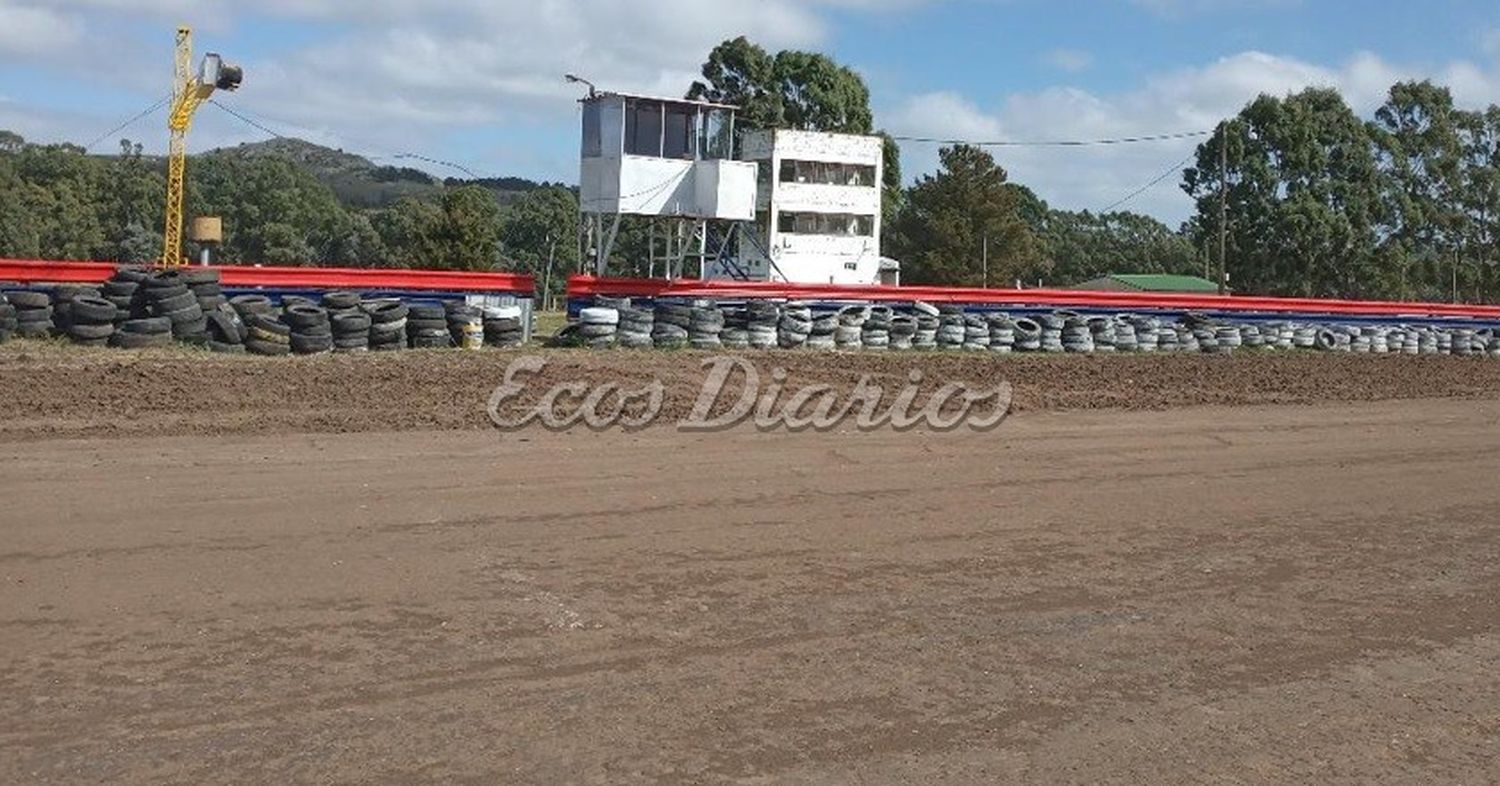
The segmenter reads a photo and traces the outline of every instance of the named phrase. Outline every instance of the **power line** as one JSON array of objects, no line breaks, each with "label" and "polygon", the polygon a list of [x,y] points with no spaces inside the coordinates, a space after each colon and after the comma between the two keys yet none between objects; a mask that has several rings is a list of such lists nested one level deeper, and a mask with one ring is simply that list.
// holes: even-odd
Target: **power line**
[{"label": "power line", "polygon": [[218,101],[214,99],[209,99],[209,103],[230,115],[240,120],[250,126],[277,139],[286,139],[287,137],[275,131]]},{"label": "power line", "polygon": [[84,147],[84,151],[86,152],[112,136],[162,108],[172,100],[173,95],[169,94],[158,101],[107,132],[102,134]]},{"label": "power line", "polygon": [[1102,210],[1100,214],[1106,214],[1127,203],[1159,184],[1172,175],[1179,171],[1197,155],[1196,150],[1179,162],[1166,170],[1150,182]]},{"label": "power line", "polygon": [[[368,157],[378,159],[413,160],[450,168],[463,173],[476,180],[484,179],[484,177],[465,166],[454,162],[414,153],[390,153],[366,151]],[[211,98],[210,103],[252,127],[277,139],[289,139],[286,135],[279,133],[260,122]]]},{"label": "power line", "polygon": [[1086,140],[1006,140],[986,141],[910,136],[891,136],[895,141],[951,145],[967,145],[977,147],[1076,147],[1107,146],[1188,139],[1205,137],[1214,134],[1213,130],[1194,131]]}]

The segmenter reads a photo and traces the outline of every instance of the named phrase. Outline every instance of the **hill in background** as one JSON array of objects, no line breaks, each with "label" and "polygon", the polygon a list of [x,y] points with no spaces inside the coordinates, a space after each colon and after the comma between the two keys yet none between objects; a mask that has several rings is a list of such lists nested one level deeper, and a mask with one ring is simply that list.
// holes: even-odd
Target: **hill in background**
[{"label": "hill in background", "polygon": [[279,138],[266,141],[213,150],[204,155],[246,159],[265,158],[281,158],[292,162],[332,189],[340,201],[347,207],[360,209],[385,208],[406,197],[435,198],[445,186],[477,185],[489,189],[503,206],[512,203],[525,193],[542,187],[546,184],[519,177],[469,179],[455,178],[440,179],[420,169],[404,166],[380,165],[362,156],[293,138]]}]

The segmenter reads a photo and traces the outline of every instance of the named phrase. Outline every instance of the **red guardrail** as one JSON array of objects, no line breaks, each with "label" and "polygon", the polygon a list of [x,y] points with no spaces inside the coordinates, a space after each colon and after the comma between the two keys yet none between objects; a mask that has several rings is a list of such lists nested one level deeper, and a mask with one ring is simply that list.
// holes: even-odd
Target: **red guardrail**
[{"label": "red guardrail", "polygon": [[[535,291],[535,277],[529,274],[395,269],[357,269],[349,268],[212,266],[220,271],[222,284],[230,287],[319,288],[363,290],[409,290],[499,292],[529,295]],[[113,263],[28,260],[0,260],[0,281],[13,281],[30,284],[83,283],[102,283],[112,276],[117,266]]]},{"label": "red guardrail", "polygon": [[1237,295],[1228,296],[1037,289],[1022,290],[916,286],[793,284],[757,282],[607,278],[577,275],[568,278],[567,295],[570,299],[601,295],[621,297],[721,298],[781,298],[799,300],[895,302],[925,301],[929,302],[994,305],[1186,310],[1198,311],[1305,312],[1359,315],[1438,316],[1490,319],[1500,318],[1500,306],[1268,297]]}]

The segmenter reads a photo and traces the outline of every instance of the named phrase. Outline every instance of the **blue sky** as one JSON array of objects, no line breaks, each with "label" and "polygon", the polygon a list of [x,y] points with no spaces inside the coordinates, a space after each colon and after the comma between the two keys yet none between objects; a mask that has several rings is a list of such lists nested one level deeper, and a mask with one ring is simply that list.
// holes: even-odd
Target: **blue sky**
[{"label": "blue sky", "polygon": [[[246,88],[225,100],[274,130],[386,159],[404,151],[454,161],[483,174],[508,174],[572,182],[576,177],[576,91],[560,75],[573,70],[611,89],[680,94],[714,43],[742,33],[769,47],[819,49],[857,68],[870,84],[878,123],[896,134],[981,139],[1096,138],[1206,129],[1260,92],[1285,93],[1311,84],[1339,86],[1359,112],[1368,114],[1393,80],[1429,77],[1452,85],[1461,105],[1500,103],[1500,3],[1324,0],[1078,0],[756,0],[447,0],[261,0],[253,5],[216,0],[0,0],[0,125],[39,141],[89,142],[167,93],[172,29],[179,21],[195,25],[200,52],[213,48],[247,67]],[[1004,149],[995,153],[1011,173],[1058,207],[1098,209],[1121,199],[1190,154],[1191,140],[1094,150]],[[209,106],[191,137],[193,150],[265,138],[264,134]],[[1127,205],[1175,224],[1191,210],[1172,177]],[[158,113],[100,144],[111,150],[122,135],[162,148],[164,115]],[[909,143],[903,161],[909,178],[935,167],[934,146]]]}]

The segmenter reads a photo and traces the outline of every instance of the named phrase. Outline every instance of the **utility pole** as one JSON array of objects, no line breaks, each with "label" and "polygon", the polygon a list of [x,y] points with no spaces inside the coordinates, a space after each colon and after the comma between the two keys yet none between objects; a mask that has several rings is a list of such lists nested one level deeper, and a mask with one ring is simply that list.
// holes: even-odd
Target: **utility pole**
[{"label": "utility pole", "polygon": [[1218,282],[1218,295],[1227,295],[1227,268],[1226,264],[1227,244],[1227,194],[1228,164],[1227,150],[1228,132],[1228,120],[1221,125],[1220,143],[1221,147],[1220,163],[1221,167],[1219,234]]},{"label": "utility pole", "polygon": [[555,258],[555,253],[557,242],[549,233],[548,238],[549,244],[549,248],[547,265],[544,276],[542,297],[543,309],[547,310],[549,301],[552,296],[550,290],[550,281]]},{"label": "utility pole", "polygon": [[988,236],[984,235],[982,241],[982,262],[983,288],[988,289]]}]

